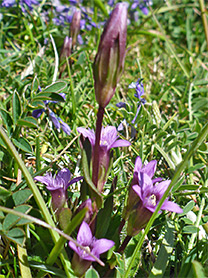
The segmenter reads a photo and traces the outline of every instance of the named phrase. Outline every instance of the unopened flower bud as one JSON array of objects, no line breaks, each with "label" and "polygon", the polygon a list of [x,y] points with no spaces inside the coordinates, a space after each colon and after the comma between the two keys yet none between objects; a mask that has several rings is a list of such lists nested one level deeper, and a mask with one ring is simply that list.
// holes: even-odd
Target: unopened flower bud
[{"label": "unopened flower bud", "polygon": [[61,50],[60,59],[64,59],[69,57],[71,55],[72,39],[73,38],[69,38],[67,35],[64,40],[64,42]]},{"label": "unopened flower bud", "polygon": [[[60,62],[63,63],[66,59],[67,58],[71,56],[72,46],[72,38],[67,36],[66,36],[61,50],[60,57]],[[65,63],[61,65],[60,69],[60,73],[59,78],[61,78],[61,76],[64,71],[66,67],[66,63]]]},{"label": "unopened flower bud", "polygon": [[97,54],[95,58],[93,69],[95,85],[95,91],[96,99],[98,103],[101,107],[105,108],[110,101],[115,92],[116,86],[122,72],[124,66],[125,54],[126,43],[127,23],[127,5],[124,3],[118,3],[115,8],[112,12],[109,19],[106,24],[103,32],[101,38]]},{"label": "unopened flower bud", "polygon": [[80,29],[81,12],[80,10],[76,10],[73,15],[71,23],[70,31],[71,31],[72,45],[73,47],[76,43],[77,39]]},{"label": "unopened flower bud", "polygon": [[88,225],[91,221],[93,216],[93,210],[92,203],[91,199],[89,199],[85,200],[79,207],[78,206],[77,213],[83,209],[83,208],[87,208],[88,210],[85,215],[84,219],[82,220],[85,221]]}]

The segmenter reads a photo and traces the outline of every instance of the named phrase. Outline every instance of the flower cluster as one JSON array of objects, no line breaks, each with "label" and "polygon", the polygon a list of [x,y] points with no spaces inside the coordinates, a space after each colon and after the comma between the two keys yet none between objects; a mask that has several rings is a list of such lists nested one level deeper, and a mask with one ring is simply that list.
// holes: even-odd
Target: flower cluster
[{"label": "flower cluster", "polygon": [[33,6],[35,5],[39,5],[39,2],[36,0],[22,0],[18,1],[14,0],[3,0],[1,5],[4,7],[9,8],[15,6],[17,3],[18,2],[21,8],[22,12],[26,13],[26,7],[30,9],[28,10],[33,10]]},{"label": "flower cluster", "polygon": [[[52,206],[61,223],[61,215],[69,209],[70,221],[72,213],[70,212],[79,213],[84,207],[87,212],[80,222],[81,224],[77,233],[77,242],[71,240],[68,244],[70,248],[74,251],[71,264],[75,275],[82,278],[92,263],[99,259],[101,254],[106,252],[115,245],[114,241],[106,238],[110,237],[107,229],[111,222],[105,219],[106,226],[100,234],[100,239],[98,228],[103,217],[109,217],[112,212],[113,204],[107,197],[103,206],[104,187],[107,180],[113,157],[113,153],[112,149],[118,147],[127,147],[131,145],[127,140],[119,139],[116,128],[112,126],[103,127],[103,120],[106,107],[113,96],[124,65],[126,46],[127,18],[127,7],[126,3],[118,3],[112,12],[109,19],[105,25],[93,66],[93,70],[95,85],[95,94],[97,102],[99,106],[97,114],[96,131],[80,127],[76,129],[81,135],[82,161],[84,177],[78,177],[71,180],[71,172],[67,169],[62,169],[54,178],[50,172],[43,177],[39,176],[35,177],[37,181],[42,182],[51,193],[52,197]],[[131,237],[139,233],[147,224],[169,186],[171,181],[160,178],[154,178],[157,164],[157,160],[152,160],[146,165],[142,165],[141,157],[137,157],[135,163],[132,182],[128,192],[127,204],[124,208],[121,223],[116,226],[116,230],[121,231],[126,221],[127,223],[127,235],[117,252],[122,252]],[[81,14],[77,12],[72,19],[71,36],[66,38],[62,53],[65,58],[71,53],[73,44],[76,40],[80,25]],[[75,205],[71,211],[68,205],[67,188],[72,184],[83,179],[84,180],[81,185],[80,196],[71,206]],[[145,99],[142,98],[144,91],[142,80],[138,79],[137,82],[130,83],[129,88],[136,90],[135,97],[139,100],[137,111],[133,123],[138,115],[141,105],[145,103]],[[161,210],[167,210],[178,213],[182,213],[182,209],[176,204],[167,198],[162,205]],[[36,111],[36,116],[40,115],[45,110],[49,111],[49,116],[56,126],[60,121],[48,107],[42,111]],[[132,9],[141,8],[141,1],[135,1],[132,5]],[[115,179],[112,184],[111,190],[112,196],[116,184]],[[46,107],[50,102],[45,102]],[[78,202],[82,203],[77,208]],[[77,1],[69,1],[74,4]],[[107,214],[105,210],[108,205]]]},{"label": "flower cluster", "polygon": [[52,198],[52,206],[54,210],[54,211],[59,213],[62,208],[66,205],[67,197],[67,190],[70,185],[79,181],[83,179],[83,177],[79,177],[72,179],[71,178],[71,174],[69,170],[70,169],[65,168],[58,172],[58,174],[54,177],[53,178],[51,173],[48,173],[44,176],[36,176],[34,179],[46,185],[46,188],[51,192]]},{"label": "flower cluster", "polygon": [[[161,177],[153,179],[156,169],[157,162],[154,160],[150,161],[146,166],[142,166],[142,162],[140,157],[137,157],[135,164],[134,173],[132,182],[129,194],[127,205],[124,211],[124,216],[125,220],[128,220],[128,224],[127,233],[132,236],[137,234],[142,228],[144,228],[151,217],[157,206],[162,197],[167,189],[171,181],[167,180],[163,181]],[[177,213],[181,213],[184,211],[176,204],[166,199],[162,205],[161,210],[166,210]]]}]

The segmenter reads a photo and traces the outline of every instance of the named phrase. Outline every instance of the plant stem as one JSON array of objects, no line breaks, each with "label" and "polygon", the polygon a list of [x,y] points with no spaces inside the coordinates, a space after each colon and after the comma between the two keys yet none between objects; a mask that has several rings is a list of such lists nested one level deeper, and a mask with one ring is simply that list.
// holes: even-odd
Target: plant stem
[{"label": "plant stem", "polygon": [[204,0],[199,0],[199,2],[201,13],[202,20],[204,28],[205,35],[207,46],[207,50],[208,48],[208,27],[206,15],[205,9]]},{"label": "plant stem", "polygon": [[93,171],[92,180],[95,186],[97,187],[98,183],[99,167],[99,156],[100,142],[101,136],[102,124],[104,113],[104,108],[100,106],[99,107],[97,115],[96,127],[95,138],[95,142],[93,158]]},{"label": "plant stem", "polygon": [[118,233],[120,234],[125,224],[125,219],[122,219],[122,220],[119,227]]},{"label": "plant stem", "polygon": [[131,240],[132,236],[127,235],[122,244],[118,250],[117,252],[121,254],[123,253],[126,247],[130,240]]}]

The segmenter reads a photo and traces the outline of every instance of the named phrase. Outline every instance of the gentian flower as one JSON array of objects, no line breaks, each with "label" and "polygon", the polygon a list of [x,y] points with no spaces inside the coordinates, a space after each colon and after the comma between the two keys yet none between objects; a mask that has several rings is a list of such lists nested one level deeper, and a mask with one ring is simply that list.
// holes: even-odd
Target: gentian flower
[{"label": "gentian flower", "polygon": [[143,98],[140,97],[144,94],[144,89],[142,81],[143,80],[139,78],[136,82],[132,82],[129,86],[128,88],[132,89],[132,88],[136,90],[136,93],[133,95],[140,100],[139,101],[136,113],[134,119],[132,121],[133,125],[134,124],[138,115],[139,111],[141,107],[141,104],[145,104],[146,102],[147,101]]},{"label": "gentian flower", "polygon": [[67,197],[67,190],[70,185],[79,181],[83,179],[83,177],[77,177],[73,179],[71,179],[71,174],[69,170],[70,169],[65,168],[60,171],[59,171],[55,177],[52,177],[52,173],[48,173],[44,176],[36,176],[34,179],[46,185],[46,188],[51,192],[52,198],[52,206],[54,211],[58,214],[59,214],[61,209],[66,205]]},{"label": "gentian flower", "polygon": [[14,6],[16,2],[15,0],[3,0],[2,4],[0,4],[4,7],[8,8]]},{"label": "gentian flower", "polygon": [[[49,117],[49,118],[53,123],[55,127],[59,132],[61,128],[67,135],[70,135],[71,131],[70,127],[59,117],[48,107],[49,102],[50,103],[56,103],[59,101],[54,101],[46,100],[45,102],[44,100],[45,108],[33,110],[32,115],[34,118],[38,118],[45,112]],[[60,94],[65,101],[65,94],[63,93],[59,93],[59,96]],[[41,91],[41,88],[38,89]]]},{"label": "gentian flower", "polygon": [[[100,171],[101,177],[102,175],[102,180],[99,180],[98,185],[98,189],[101,193],[104,184],[106,180],[106,175],[109,167],[111,154],[111,149],[117,147],[126,147],[131,145],[130,141],[118,139],[117,132],[116,128],[112,126],[107,126],[106,128],[102,127],[101,134],[100,147],[99,160],[100,166],[99,164]],[[76,130],[80,133],[86,138],[88,138],[92,147],[92,158],[95,144],[95,133],[93,130],[80,127]],[[104,171],[104,176],[103,173],[103,169]]]},{"label": "gentian flower", "polygon": [[70,30],[72,41],[72,46],[74,47],[76,43],[77,39],[80,29],[81,12],[80,10],[76,10],[73,15],[71,23]]},{"label": "gentian flower", "polygon": [[[162,181],[162,178],[156,178],[152,179],[154,175],[156,168],[157,160],[150,161],[146,166],[142,166],[142,162],[140,157],[137,157],[135,165],[134,174],[130,190],[126,208],[124,210],[124,217],[127,221],[128,218],[128,224],[127,231],[128,235],[133,236],[137,234],[141,229],[145,227],[155,210],[158,204],[168,187],[171,181],[169,180]],[[178,213],[182,213],[183,211],[178,205],[173,202],[169,201],[167,197],[162,206],[160,210],[166,210]]]},{"label": "gentian flower", "polygon": [[[100,239],[96,239],[92,234],[91,230],[89,226],[84,220],[80,226],[77,236],[77,242],[84,247],[89,251],[95,256],[98,258],[100,257],[100,254],[104,253],[114,246],[115,243],[111,240],[105,239],[104,238]],[[90,266],[93,261],[95,261],[95,259],[91,256],[87,254],[84,250],[76,246],[73,242],[69,241],[69,247],[75,251],[72,261],[72,267],[75,273],[78,277],[81,277],[86,271]]]},{"label": "gentian flower", "polygon": [[131,6],[131,10],[136,10],[138,7],[142,12],[143,14],[148,15],[149,12],[147,6],[149,2],[149,0],[134,0],[133,4]]}]

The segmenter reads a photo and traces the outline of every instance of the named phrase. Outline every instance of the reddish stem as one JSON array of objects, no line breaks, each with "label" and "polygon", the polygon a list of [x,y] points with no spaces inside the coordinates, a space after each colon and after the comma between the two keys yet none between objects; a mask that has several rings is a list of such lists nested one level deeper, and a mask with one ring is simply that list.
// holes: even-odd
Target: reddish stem
[{"label": "reddish stem", "polygon": [[104,108],[100,106],[99,107],[97,115],[96,127],[95,138],[95,142],[93,158],[93,169],[92,180],[95,186],[97,187],[98,183],[99,169],[99,154],[100,142],[101,136],[102,124],[104,113]]}]

